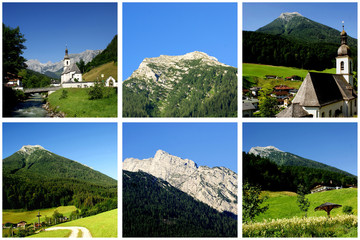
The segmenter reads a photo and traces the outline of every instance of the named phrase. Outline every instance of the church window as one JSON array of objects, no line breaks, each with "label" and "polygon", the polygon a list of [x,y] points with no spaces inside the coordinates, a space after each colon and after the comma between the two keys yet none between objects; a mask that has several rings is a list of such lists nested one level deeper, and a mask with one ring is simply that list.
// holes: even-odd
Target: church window
[{"label": "church window", "polygon": [[332,111],[330,109],[329,113],[329,117],[332,117]]},{"label": "church window", "polygon": [[345,62],[341,61],[340,65],[342,66],[340,66],[341,70],[344,70],[344,63]]},{"label": "church window", "polygon": [[325,116],[325,112],[322,112],[322,116],[324,119]]}]

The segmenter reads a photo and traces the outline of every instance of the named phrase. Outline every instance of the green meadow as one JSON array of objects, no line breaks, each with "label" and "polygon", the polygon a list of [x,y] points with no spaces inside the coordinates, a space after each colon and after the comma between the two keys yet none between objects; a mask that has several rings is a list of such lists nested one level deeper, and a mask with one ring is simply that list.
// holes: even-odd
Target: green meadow
[{"label": "green meadow", "polygon": [[100,237],[104,238],[113,237],[117,237],[118,224],[117,219],[118,215],[118,211],[119,210],[116,209],[109,211],[92,216],[72,221],[57,225],[58,226],[60,227],[65,226],[73,226],[84,227],[88,229],[91,233],[93,237]]},{"label": "green meadow", "polygon": [[[119,210],[115,209],[110,211],[105,212],[92,216],[56,225],[56,227],[72,227],[70,226],[79,227],[84,227],[88,229],[93,237],[110,238],[115,238],[119,235],[117,234],[118,228],[118,224],[117,220],[118,216],[118,211]],[[37,234],[32,235],[31,237],[36,238],[59,237],[68,237],[70,233],[66,229],[65,231],[61,230],[55,230],[53,231],[45,232],[41,232]],[[79,235],[82,235],[82,232],[80,230]]]},{"label": "green meadow", "polygon": [[117,88],[105,88],[105,91],[108,91],[108,96],[110,97],[99,99],[93,100],[89,100],[89,96],[88,94],[89,88],[83,88],[79,89],[75,88],[64,89],[68,92],[68,96],[65,98],[61,98],[63,88],[49,95],[48,99],[51,109],[57,112],[62,112],[66,114],[66,117],[117,117]]},{"label": "green meadow", "polygon": [[[265,219],[270,219],[291,218],[296,216],[300,217],[304,216],[304,212],[301,212],[298,206],[297,201],[296,193],[286,192],[272,192],[266,191],[262,194],[269,197],[264,204],[269,206],[269,209],[265,213],[261,214],[255,218],[255,221],[261,221]],[[315,217],[323,216],[327,216],[326,211],[313,211],[316,207],[326,202],[329,202],[339,204],[343,206],[349,206],[353,207],[354,214],[357,214],[357,189],[353,188],[349,188],[345,189],[341,189],[323,192],[305,195],[310,202],[310,206],[307,213],[308,217],[314,216]],[[341,208],[336,208],[331,211],[331,216],[344,215]]]},{"label": "green meadow", "polygon": [[[300,211],[298,206],[296,193],[290,192],[277,192],[263,191],[262,197],[267,196],[268,198],[263,204],[269,207],[265,213],[258,215],[253,223],[249,223],[243,224],[243,237],[357,237],[357,188],[349,188],[345,189],[335,190],[305,195],[310,202],[310,206],[307,213],[307,218],[305,218],[305,213]],[[327,202],[343,205],[343,207],[333,209],[330,214],[331,218],[327,218],[327,214],[324,210],[316,211],[314,210],[316,207]],[[344,206],[352,206],[353,212],[350,216],[342,212]]]},{"label": "green meadow", "polygon": [[3,210],[3,223],[11,222],[12,223],[17,223],[21,221],[25,221],[29,223],[33,223],[38,221],[38,220],[37,216],[39,211],[41,216],[40,221],[45,221],[45,217],[51,217],[56,209],[59,213],[61,213],[65,216],[69,217],[71,213],[71,212],[76,211],[76,207],[74,206],[59,206],[61,207],[54,208],[35,210],[30,211],[22,210]]},{"label": "green meadow", "polygon": [[[294,81],[284,80],[285,78],[290,76],[295,75],[305,78],[309,70],[295,68],[291,67],[275,66],[268,65],[247,63],[243,63],[243,77],[247,78],[250,81],[257,86],[261,87],[267,85],[271,87],[278,85],[286,85],[290,87],[299,88],[302,82],[303,81]],[[333,68],[331,69],[327,69],[323,71],[316,71],[310,70],[314,72],[330,73],[335,74],[337,69]],[[265,79],[265,75],[275,75],[284,79]]]}]

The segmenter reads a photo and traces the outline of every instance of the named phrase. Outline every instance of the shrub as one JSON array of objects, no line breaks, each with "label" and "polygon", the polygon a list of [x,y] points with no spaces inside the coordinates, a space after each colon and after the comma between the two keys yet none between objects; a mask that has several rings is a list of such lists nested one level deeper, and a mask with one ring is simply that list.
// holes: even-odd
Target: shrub
[{"label": "shrub", "polygon": [[66,99],[68,96],[68,91],[64,89],[62,91],[61,97],[60,95],[59,100],[64,99]]},{"label": "shrub", "polygon": [[350,206],[344,206],[342,210],[342,212],[349,215],[353,213],[352,210],[354,209]]},{"label": "shrub", "polygon": [[90,89],[88,93],[89,97],[89,100],[102,99],[103,97],[103,89],[104,87],[100,85],[102,84],[96,83],[95,82],[94,86],[90,87]]}]

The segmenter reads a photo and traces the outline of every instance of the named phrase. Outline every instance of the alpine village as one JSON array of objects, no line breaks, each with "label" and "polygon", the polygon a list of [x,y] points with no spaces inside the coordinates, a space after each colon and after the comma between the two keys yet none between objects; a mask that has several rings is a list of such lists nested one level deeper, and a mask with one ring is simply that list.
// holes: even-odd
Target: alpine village
[{"label": "alpine village", "polygon": [[357,117],[357,76],[356,72],[357,62],[357,40],[348,36],[343,23],[342,32],[311,20],[296,12],[291,13],[282,13],[277,19],[253,32],[243,30],[243,97],[242,101],[243,109],[242,117],[313,118],[346,117]]}]

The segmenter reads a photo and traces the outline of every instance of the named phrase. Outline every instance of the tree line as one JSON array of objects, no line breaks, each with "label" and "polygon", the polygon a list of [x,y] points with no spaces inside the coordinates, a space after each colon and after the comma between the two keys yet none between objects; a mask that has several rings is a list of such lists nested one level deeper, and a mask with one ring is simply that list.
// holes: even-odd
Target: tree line
[{"label": "tree line", "polygon": [[[293,39],[285,38],[281,36],[268,34],[257,32],[243,31],[243,62],[250,63],[255,63],[281,66],[294,67],[304,69],[321,71],[327,69],[335,67],[337,52],[340,45],[340,38],[339,40],[339,44],[329,43],[309,43]],[[357,47],[350,47],[354,60],[354,72],[357,68]]]},{"label": "tree line", "polygon": [[330,184],[331,181],[333,185],[340,186],[357,185],[357,178],[340,173],[320,169],[298,166],[279,166],[268,159],[243,152],[243,180],[253,185],[261,185],[262,190],[279,191],[288,191],[297,192],[299,185],[303,185],[306,192],[310,194],[310,189],[317,184]]}]

